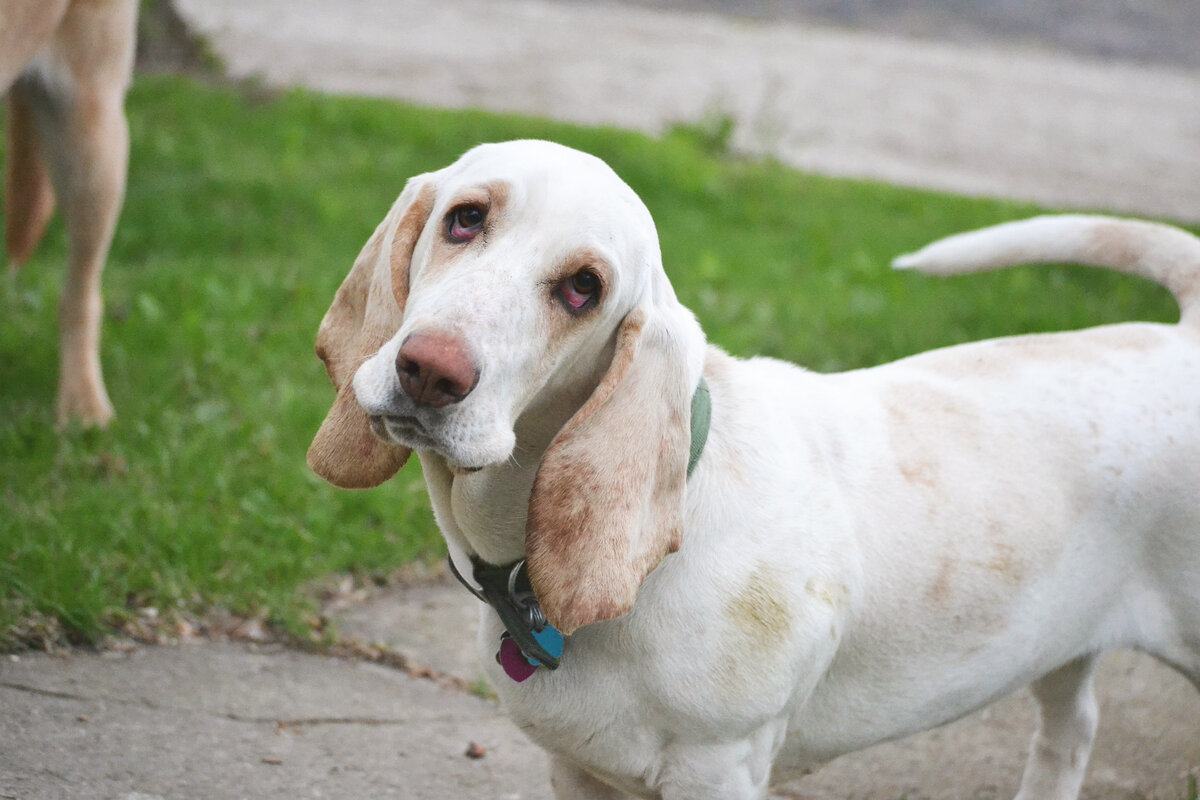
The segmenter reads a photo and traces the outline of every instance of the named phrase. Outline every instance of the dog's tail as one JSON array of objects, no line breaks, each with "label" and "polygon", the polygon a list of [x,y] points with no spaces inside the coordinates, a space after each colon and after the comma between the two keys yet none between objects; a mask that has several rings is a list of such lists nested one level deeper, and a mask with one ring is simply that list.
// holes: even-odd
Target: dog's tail
[{"label": "dog's tail", "polygon": [[16,269],[27,261],[43,234],[54,209],[54,193],[45,162],[41,154],[32,107],[24,86],[19,81],[9,90],[7,102],[6,149],[4,189],[5,244],[11,266]]},{"label": "dog's tail", "polygon": [[1013,222],[952,236],[935,242],[914,253],[896,258],[892,267],[940,275],[951,275],[1033,263],[1072,263],[1109,268],[1156,281],[1171,291],[1180,306],[1183,320],[1200,323],[1200,239],[1178,228],[1153,222],[1084,215],[1052,215]]}]

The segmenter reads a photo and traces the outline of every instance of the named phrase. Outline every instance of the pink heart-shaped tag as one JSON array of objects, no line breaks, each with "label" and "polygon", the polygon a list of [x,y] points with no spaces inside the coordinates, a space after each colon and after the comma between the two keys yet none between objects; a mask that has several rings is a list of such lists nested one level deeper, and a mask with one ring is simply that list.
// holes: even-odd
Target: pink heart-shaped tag
[{"label": "pink heart-shaped tag", "polygon": [[498,661],[510,679],[518,683],[524,681],[534,674],[537,668],[528,662],[513,639],[504,637],[501,642],[497,657]]}]

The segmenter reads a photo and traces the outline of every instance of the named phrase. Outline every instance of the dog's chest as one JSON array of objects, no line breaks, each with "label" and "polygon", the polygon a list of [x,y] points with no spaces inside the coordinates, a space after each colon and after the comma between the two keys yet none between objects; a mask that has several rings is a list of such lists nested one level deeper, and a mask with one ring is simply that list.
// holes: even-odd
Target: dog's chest
[{"label": "dog's chest", "polygon": [[779,585],[777,595],[768,576],[752,574],[733,591],[708,598],[691,611],[660,602],[662,593],[670,594],[670,568],[647,583],[633,617],[586,627],[568,639],[561,668],[551,671],[541,668],[521,684],[511,680],[494,661],[503,630],[493,614],[485,608],[478,645],[490,681],[516,725],[537,744],[584,766],[638,797],[661,771],[691,751],[687,741],[699,731],[717,731],[740,754],[729,769],[741,768],[745,759],[767,765],[780,744],[799,696],[807,691],[805,675],[817,676],[832,654],[832,609],[822,602],[803,607],[801,599]]}]

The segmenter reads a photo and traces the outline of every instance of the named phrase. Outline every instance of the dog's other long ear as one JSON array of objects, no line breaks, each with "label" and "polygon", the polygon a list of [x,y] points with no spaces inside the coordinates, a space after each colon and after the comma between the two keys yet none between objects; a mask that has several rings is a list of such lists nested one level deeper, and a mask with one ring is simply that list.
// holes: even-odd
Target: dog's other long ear
[{"label": "dog's other long ear", "polygon": [[319,328],[315,347],[338,394],[334,403],[308,450],[307,463],[317,474],[337,487],[354,489],[375,487],[394,475],[407,460],[410,450],[384,443],[372,434],[368,415],[358,405],[352,387],[352,379],[359,366],[393,336],[401,325],[408,291],[409,270],[415,245],[431,214],[435,193],[433,182],[424,176],[412,179],[364,247],[338,291]]},{"label": "dog's other long ear", "polygon": [[631,312],[619,326],[612,363],[589,399],[559,432],[542,461],[532,491],[526,536],[526,559],[532,586],[550,622],[567,635],[583,625],[621,616],[631,610],[643,579],[682,542],[682,513],[690,439],[691,398],[702,372],[705,347],[698,324],[687,310],[672,301],[668,311],[645,305]]}]

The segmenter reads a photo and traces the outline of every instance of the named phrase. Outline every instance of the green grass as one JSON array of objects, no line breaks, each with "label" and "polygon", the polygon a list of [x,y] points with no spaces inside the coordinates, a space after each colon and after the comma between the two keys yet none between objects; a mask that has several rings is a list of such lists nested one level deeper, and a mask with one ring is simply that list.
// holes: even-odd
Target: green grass
[{"label": "green grass", "polygon": [[769,353],[825,371],[856,367],[967,339],[1136,318],[1174,319],[1170,296],[1155,286],[1101,272],[1055,268],[940,280],[888,271],[889,258],[943,234],[1034,213],[1030,207],[801,175],[774,163],[724,159],[711,132],[682,128],[661,139],[480,113],[453,113],[300,92],[271,97],[162,77],[139,79],[128,101],[133,146],[127,199],[105,276],[104,366],[119,420],[107,431],[54,433],[52,415],[56,373],[55,311],[65,250],[59,221],[32,262],[0,288],[0,648],[20,647],[44,636],[93,642],[146,606],[187,617],[218,608],[261,617],[301,635],[314,604],[309,586],[333,572],[377,576],[442,551],[415,461],[392,484],[364,494],[335,491],[307,471],[303,454],[333,395],[311,348],[317,323],[356,253],[410,175],[444,166],[476,142],[523,137],[549,138],[601,155],[642,195],[658,221],[666,263],[683,302],[696,311],[711,339],[737,354]]}]

